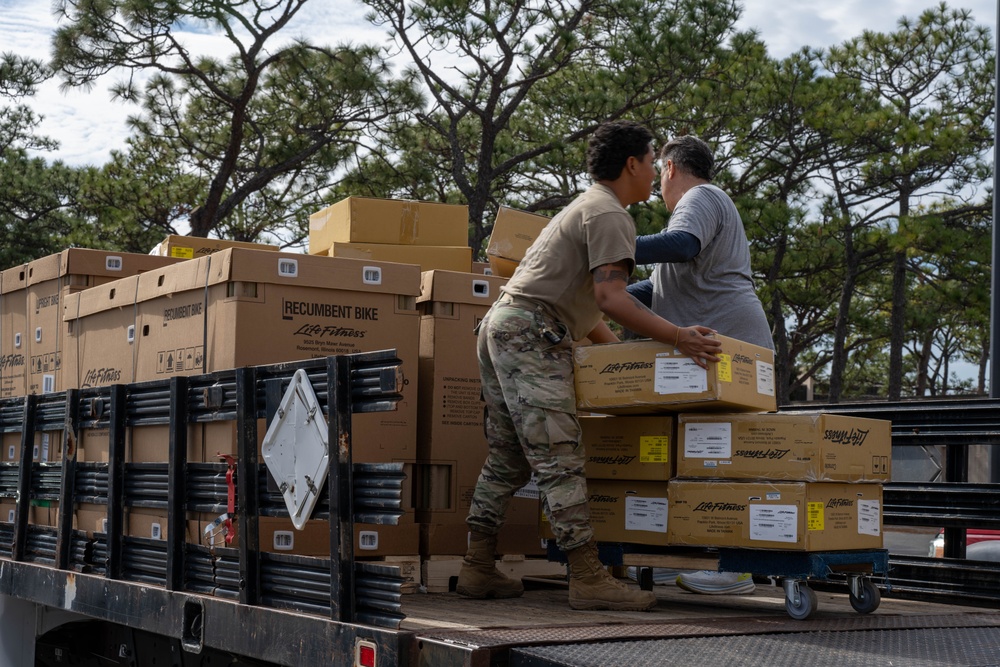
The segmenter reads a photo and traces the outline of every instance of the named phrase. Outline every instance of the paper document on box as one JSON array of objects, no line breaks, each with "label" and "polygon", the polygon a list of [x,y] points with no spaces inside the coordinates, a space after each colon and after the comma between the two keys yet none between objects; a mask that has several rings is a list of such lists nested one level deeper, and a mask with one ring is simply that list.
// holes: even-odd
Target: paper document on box
[{"label": "paper document on box", "polygon": [[858,500],[858,533],[868,535],[876,536],[880,535],[880,501],[876,500]]},{"label": "paper document on box", "polygon": [[654,391],[659,394],[699,393],[707,390],[707,374],[695,362],[686,357],[680,358],[657,355],[655,362]]},{"label": "paper document on box", "polygon": [[658,498],[626,496],[626,505],[625,526],[626,530],[637,530],[662,533],[666,533],[667,527],[667,513],[668,503],[666,498]]},{"label": "paper document on box", "polygon": [[705,458],[720,458],[727,459],[732,457],[732,423],[691,423],[685,425],[684,455],[688,457]]},{"label": "paper document on box", "polygon": [[750,539],[763,541],[796,543],[798,539],[797,531],[798,515],[796,505],[750,505]]}]

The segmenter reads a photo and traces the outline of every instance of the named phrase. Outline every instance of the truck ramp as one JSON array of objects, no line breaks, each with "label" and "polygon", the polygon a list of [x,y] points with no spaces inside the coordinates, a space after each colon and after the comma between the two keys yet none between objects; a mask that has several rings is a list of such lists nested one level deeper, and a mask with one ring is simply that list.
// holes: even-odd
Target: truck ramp
[{"label": "truck ramp", "polygon": [[[454,594],[408,595],[406,628],[416,631],[420,644],[420,665],[507,665],[511,667],[642,667],[706,665],[733,667],[849,667],[853,666],[958,667],[1000,666],[1000,611],[897,599],[886,596],[877,612],[863,615],[852,610],[846,592],[819,592],[819,607],[813,617],[805,621],[789,618],[784,609],[784,595],[780,586],[758,585],[755,594],[742,596],[709,596],[687,593],[673,586],[654,586],[660,604],[649,612],[581,612],[568,609],[565,588],[529,589],[521,599],[487,601],[467,600]],[[420,630],[423,604],[435,608],[434,617]]]}]

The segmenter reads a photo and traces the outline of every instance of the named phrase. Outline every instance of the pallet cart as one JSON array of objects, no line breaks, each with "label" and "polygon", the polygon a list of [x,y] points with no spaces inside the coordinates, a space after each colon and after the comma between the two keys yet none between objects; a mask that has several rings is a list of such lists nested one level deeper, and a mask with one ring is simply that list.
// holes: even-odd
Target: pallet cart
[{"label": "pallet cart", "polygon": [[[888,549],[877,549],[811,552],[730,547],[707,548],[661,547],[619,543],[599,543],[601,561],[607,565],[637,567],[637,580],[643,590],[651,590],[653,585],[652,567],[677,569],[716,570],[722,572],[750,573],[756,576],[780,579],[785,595],[785,608],[790,617],[796,620],[807,620],[815,611],[818,605],[816,593],[809,586],[809,581],[828,581],[832,575],[845,575],[851,607],[860,614],[873,613],[880,605],[882,594],[870,578],[876,574],[885,578],[889,567]],[[550,560],[565,560],[565,555],[549,540],[549,556]],[[889,590],[888,580],[884,579]]]}]

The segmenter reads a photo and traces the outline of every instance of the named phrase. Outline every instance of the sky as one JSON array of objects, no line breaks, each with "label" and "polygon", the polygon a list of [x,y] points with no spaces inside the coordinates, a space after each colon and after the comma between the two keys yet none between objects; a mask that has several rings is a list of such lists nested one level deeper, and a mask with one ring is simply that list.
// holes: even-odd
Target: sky
[{"label": "sky", "polygon": [[[756,29],[766,44],[771,57],[782,58],[804,46],[827,47],[859,35],[866,29],[885,32],[893,31],[900,16],[915,17],[924,10],[939,4],[933,0],[843,0],[833,3],[818,3],[813,0],[791,0],[781,3],[770,0],[742,0],[744,11],[739,27]],[[115,78],[107,77],[88,91],[77,89],[62,91],[57,80],[47,82],[31,101],[31,107],[45,117],[37,133],[58,140],[61,148],[46,156],[75,166],[104,164],[113,149],[122,148],[128,133],[126,120],[136,107],[111,100],[107,87]],[[316,42],[334,44],[348,41],[378,43],[385,41],[384,31],[364,21],[365,8],[356,0],[310,0],[289,27],[287,33],[306,36]],[[51,36],[57,25],[50,0],[0,0],[0,52],[11,52],[44,60],[48,59]],[[970,9],[976,21],[996,32],[997,0],[952,0],[949,7]],[[229,43],[213,35],[189,33],[186,40],[194,52],[216,52]]]}]

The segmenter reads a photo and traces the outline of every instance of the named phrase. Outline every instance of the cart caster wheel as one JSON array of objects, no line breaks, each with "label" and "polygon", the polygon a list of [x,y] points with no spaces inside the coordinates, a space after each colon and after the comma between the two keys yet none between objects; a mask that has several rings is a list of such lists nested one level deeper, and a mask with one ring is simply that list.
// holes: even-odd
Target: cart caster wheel
[{"label": "cart caster wheel", "polygon": [[797,597],[794,589],[790,590],[786,588],[786,597],[785,604],[786,610],[790,617],[796,620],[805,620],[809,618],[817,608],[818,604],[816,593],[810,588],[803,584],[797,585]]},{"label": "cart caster wheel", "polygon": [[880,592],[871,580],[863,577],[860,581],[860,596],[855,596],[852,591],[849,597],[850,603],[854,610],[862,614],[867,614],[875,611],[880,606]]}]

